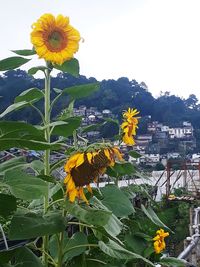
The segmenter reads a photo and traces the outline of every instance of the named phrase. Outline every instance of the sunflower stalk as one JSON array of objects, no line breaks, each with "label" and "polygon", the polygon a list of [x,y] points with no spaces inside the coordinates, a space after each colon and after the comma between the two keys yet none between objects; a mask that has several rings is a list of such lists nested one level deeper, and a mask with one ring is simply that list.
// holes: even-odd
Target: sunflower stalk
[{"label": "sunflower stalk", "polygon": [[[45,96],[44,109],[45,115],[44,113],[45,123],[45,138],[48,143],[50,143],[50,79],[51,81],[50,72],[49,68],[45,70]],[[42,256],[44,266],[47,267],[48,267],[48,257],[49,237],[48,235],[47,235],[43,237],[43,258]],[[48,176],[49,174],[50,176],[50,149],[46,149],[44,155],[44,174]],[[47,210],[48,212],[49,202],[49,185],[48,183],[48,188],[46,196],[44,198],[44,209],[43,213],[46,214]],[[48,68],[48,64],[47,62],[47,66]]]}]

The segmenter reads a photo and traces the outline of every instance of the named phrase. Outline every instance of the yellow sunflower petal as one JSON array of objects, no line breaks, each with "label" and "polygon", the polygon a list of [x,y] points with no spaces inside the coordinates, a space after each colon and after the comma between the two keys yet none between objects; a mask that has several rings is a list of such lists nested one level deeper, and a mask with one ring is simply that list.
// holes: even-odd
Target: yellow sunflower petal
[{"label": "yellow sunflower petal", "polygon": [[69,197],[69,201],[72,202],[74,202],[76,197],[78,196],[78,192],[76,188],[73,188],[75,189],[69,192],[68,193]]},{"label": "yellow sunflower petal", "polygon": [[86,186],[89,193],[90,191],[91,195],[93,192],[91,187],[90,184]]},{"label": "yellow sunflower petal", "polygon": [[80,187],[78,193],[80,198],[88,204],[89,204],[89,203],[86,197],[85,196],[84,192],[83,187]]}]

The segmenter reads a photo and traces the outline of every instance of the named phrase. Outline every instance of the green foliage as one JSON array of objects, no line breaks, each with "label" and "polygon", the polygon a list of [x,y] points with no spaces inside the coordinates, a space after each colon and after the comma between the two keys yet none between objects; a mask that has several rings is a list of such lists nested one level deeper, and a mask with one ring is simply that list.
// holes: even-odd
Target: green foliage
[{"label": "green foliage", "polygon": [[[133,205],[132,204],[125,194],[116,186],[114,185],[108,185],[101,189],[101,191],[103,198],[102,203],[118,217],[122,217],[127,216],[133,213],[134,211]],[[117,206],[116,204],[117,202]]]},{"label": "green foliage", "polygon": [[10,170],[5,173],[4,183],[9,186],[9,188],[12,194],[16,197],[20,198],[24,200],[28,200],[39,199],[47,194],[47,192],[48,186],[46,182],[37,177],[33,176],[21,171],[20,169],[16,169],[14,170]]},{"label": "green foliage", "polygon": [[25,49],[21,50],[13,50],[11,51],[18,55],[24,56],[28,56],[35,55],[36,54],[35,50],[31,49],[33,50],[28,49]]},{"label": "green foliage", "polygon": [[23,65],[29,61],[31,60],[29,59],[28,59],[21,57],[11,57],[4,59],[0,61],[0,71],[12,70],[17,68]]},{"label": "green foliage", "polygon": [[15,211],[16,211],[17,207],[16,199],[15,197],[11,195],[3,194],[0,193],[0,216],[5,217],[9,216],[10,215]]},{"label": "green foliage", "polygon": [[58,232],[64,231],[66,225],[64,219],[59,212],[50,212],[52,213],[48,213],[43,216],[35,213],[19,214],[14,215],[11,221],[11,224],[9,234],[9,238],[12,240],[18,240],[30,238],[34,238],[50,234],[60,233]]},{"label": "green foliage", "polygon": [[73,58],[71,60],[67,61],[66,61],[61,65],[54,64],[54,68],[55,68],[64,72],[66,72],[74,76],[74,77],[78,77],[79,73],[79,63],[77,59]]}]

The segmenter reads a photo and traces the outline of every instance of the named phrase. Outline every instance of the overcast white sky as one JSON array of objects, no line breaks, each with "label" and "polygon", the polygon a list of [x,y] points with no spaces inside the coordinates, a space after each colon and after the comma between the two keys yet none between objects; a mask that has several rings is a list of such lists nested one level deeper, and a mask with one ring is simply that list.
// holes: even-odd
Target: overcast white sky
[{"label": "overcast white sky", "polygon": [[0,22],[1,34],[0,59],[13,55],[9,50],[31,48],[30,38],[31,24],[37,20],[43,13],[62,14],[70,17],[71,23],[74,27],[78,29],[85,41],[80,45],[80,49],[76,56],[79,60],[81,69],[81,74],[94,77],[99,80],[112,78],[116,79],[123,76],[140,81],[144,81],[154,96],[158,95],[160,91],[169,91],[174,94],[186,97],[193,92],[200,98],[200,0],[0,0]]}]

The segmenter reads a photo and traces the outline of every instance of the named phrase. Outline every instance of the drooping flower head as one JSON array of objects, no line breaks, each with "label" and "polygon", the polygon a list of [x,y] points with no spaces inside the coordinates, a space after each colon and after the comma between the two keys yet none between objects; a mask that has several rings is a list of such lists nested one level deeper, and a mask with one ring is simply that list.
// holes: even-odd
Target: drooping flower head
[{"label": "drooping flower head", "polygon": [[121,128],[123,132],[123,136],[122,139],[125,144],[130,145],[134,145],[135,143],[133,136],[137,135],[136,134],[136,130],[138,127],[138,121],[139,117],[135,117],[138,113],[139,115],[139,111],[136,110],[138,109],[134,109],[128,108],[128,110],[123,113],[123,116],[124,120],[122,124],[121,123]]},{"label": "drooping flower head", "polygon": [[74,202],[76,198],[81,199],[87,203],[89,203],[85,196],[83,189],[84,186],[86,186],[89,192],[92,193],[92,190],[90,186],[90,183],[97,180],[100,175],[104,174],[108,166],[114,166],[116,157],[119,160],[123,160],[122,155],[117,147],[111,147],[113,148],[107,147],[109,148],[102,148],[98,150],[90,152],[80,152],[76,153],[69,158],[65,164],[64,168],[67,174],[66,179],[65,177],[64,183],[67,187],[67,193],[71,202]]},{"label": "drooping flower head", "polygon": [[165,248],[166,247],[165,240],[164,241],[165,237],[169,236],[169,233],[168,232],[164,232],[164,230],[162,229],[159,230],[157,230],[156,235],[153,239],[154,243],[154,250],[156,254],[158,254],[162,252]]},{"label": "drooping flower head", "polygon": [[37,54],[39,55],[39,58],[43,58],[47,61],[61,65],[64,62],[71,59],[73,57],[74,53],[78,51],[79,46],[80,36],[79,32],[69,24],[69,18],[62,15],[55,17],[51,14],[43,14],[32,26],[33,30],[31,33],[31,41]]}]

